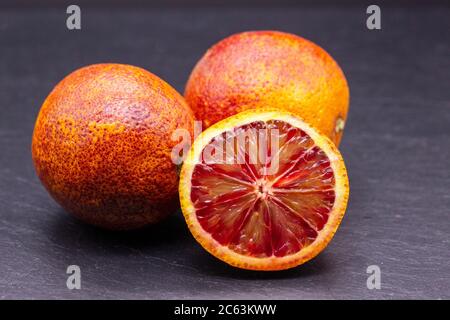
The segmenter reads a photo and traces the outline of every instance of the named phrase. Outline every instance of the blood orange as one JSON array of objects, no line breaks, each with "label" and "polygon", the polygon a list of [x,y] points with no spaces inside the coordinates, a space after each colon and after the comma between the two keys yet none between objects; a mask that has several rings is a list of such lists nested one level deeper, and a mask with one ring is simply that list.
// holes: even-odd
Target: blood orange
[{"label": "blood orange", "polygon": [[176,143],[169,138],[176,129],[192,130],[194,118],[192,112],[184,100],[171,86],[155,75],[141,68],[119,64],[96,64],[76,70],[61,81],[53,90],[43,104],[36,122],[32,140],[32,155],[37,174],[49,193],[62,207],[87,223],[113,230],[129,230],[158,222],[176,210],[178,179],[177,167],[171,160],[171,153]]},{"label": "blood orange", "polygon": [[185,96],[197,119],[202,120],[204,128],[244,110],[271,107],[282,109],[300,116],[331,139],[335,144],[339,145],[343,132],[349,106],[349,88],[343,72],[335,60],[323,49],[313,42],[293,34],[269,30],[265,31],[252,31],[235,34],[222,40],[210,48],[195,66],[186,85]]},{"label": "blood orange", "polygon": [[290,268],[301,264],[319,254],[331,240],[345,212],[349,189],[346,169],[340,153],[331,141],[295,115],[285,112],[270,110],[250,110],[238,114],[215,124],[203,132],[195,141],[183,165],[180,180],[180,195],[181,205],[188,227],[198,242],[210,253],[229,264],[240,268],[256,270],[277,270]]}]

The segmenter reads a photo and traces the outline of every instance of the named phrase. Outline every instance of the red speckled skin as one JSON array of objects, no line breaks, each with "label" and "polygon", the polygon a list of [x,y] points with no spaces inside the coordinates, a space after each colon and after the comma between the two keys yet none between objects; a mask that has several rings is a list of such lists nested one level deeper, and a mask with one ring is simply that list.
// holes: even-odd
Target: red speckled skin
[{"label": "red speckled skin", "polygon": [[331,56],[318,46],[307,40],[292,34],[273,31],[255,31],[236,34],[221,41],[208,50],[195,67],[191,74],[186,87],[185,96],[197,119],[202,120],[205,128],[220,120],[247,109],[256,108],[281,108],[298,115],[329,137],[337,146],[340,142],[349,104],[349,90],[343,72]]},{"label": "red speckled skin", "polygon": [[61,206],[85,222],[110,229],[131,229],[154,223],[175,210],[178,204],[178,177],[176,165],[172,163],[170,155],[173,147],[177,142],[171,140],[171,133],[179,127],[191,131],[193,127],[193,113],[183,99],[172,87],[148,71],[133,66],[116,64],[98,64],[82,68],[70,74],[57,85],[44,102],[37,119],[32,140],[32,155],[37,174],[48,191]]}]

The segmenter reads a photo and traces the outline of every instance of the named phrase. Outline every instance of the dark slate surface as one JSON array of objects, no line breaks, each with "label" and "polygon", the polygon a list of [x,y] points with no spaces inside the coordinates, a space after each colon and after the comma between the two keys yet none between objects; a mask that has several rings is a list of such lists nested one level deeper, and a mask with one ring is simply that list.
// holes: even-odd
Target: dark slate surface
[{"label": "dark slate surface", "polygon": [[[201,8],[165,9],[151,8],[83,9],[83,30],[72,33],[65,28],[65,8],[31,10],[3,9],[0,14],[0,298],[6,298],[258,298],[315,298],[362,298],[373,299],[406,298],[450,298],[449,261],[450,233],[450,27],[450,8],[382,8],[382,31],[368,31],[365,27],[365,6],[335,8],[319,7],[250,9],[246,8]],[[234,269],[220,262],[201,249],[189,234],[179,213],[157,227],[138,232],[121,234],[106,232],[79,223],[61,209],[47,194],[35,175],[30,156],[30,142],[34,121],[41,104],[54,85],[69,72],[84,65],[99,62],[120,62],[141,66],[157,74],[181,91],[192,67],[204,51],[216,41],[232,33],[249,29],[277,29],[297,33],[318,43],[335,57],[347,75],[351,90],[351,107],[348,125],[341,148],[348,167],[352,188],[348,210],[342,225],[329,247],[316,259],[296,269],[277,273],[256,273]],[[82,289],[70,291],[66,287],[66,267],[72,264],[80,265],[82,273]],[[366,268],[375,264],[381,267],[382,290],[368,290]]]}]

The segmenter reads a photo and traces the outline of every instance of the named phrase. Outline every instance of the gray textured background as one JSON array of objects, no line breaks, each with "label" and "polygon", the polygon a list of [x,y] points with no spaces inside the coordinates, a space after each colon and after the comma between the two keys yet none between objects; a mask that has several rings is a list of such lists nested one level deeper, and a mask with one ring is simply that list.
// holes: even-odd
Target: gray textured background
[{"label": "gray textured background", "polygon": [[[450,233],[450,7],[382,7],[382,31],[368,31],[365,27],[365,5],[334,7],[323,5],[283,8],[215,7],[175,8],[82,8],[82,31],[69,32],[65,27],[65,8],[25,9],[3,8],[0,13],[0,298],[268,298],[369,298],[450,298],[449,261]],[[31,161],[30,144],[34,120],[45,97],[60,79],[78,67],[97,62],[120,62],[141,66],[157,74],[181,91],[193,65],[209,46],[229,34],[250,29],[276,29],[296,33],[314,41],[331,53],[341,65],[349,81],[351,93],[351,106],[348,124],[341,147],[350,175],[351,193],[348,211],[338,232],[329,247],[316,259],[298,268],[279,273],[258,273],[234,269],[220,262],[200,248],[189,234],[179,213],[158,226],[138,232],[120,234],[101,231],[78,222],[62,210],[48,195],[35,176]],[[66,266],[76,264],[82,268],[82,290],[69,291],[66,287]],[[379,265],[382,272],[382,289],[371,291],[366,288],[366,267],[373,264]]]}]

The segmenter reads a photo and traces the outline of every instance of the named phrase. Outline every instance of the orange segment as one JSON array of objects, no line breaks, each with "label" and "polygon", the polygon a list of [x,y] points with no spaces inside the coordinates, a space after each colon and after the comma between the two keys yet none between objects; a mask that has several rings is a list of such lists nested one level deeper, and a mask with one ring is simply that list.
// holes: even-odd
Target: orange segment
[{"label": "orange segment", "polygon": [[345,211],[348,195],[348,180],[345,167],[340,153],[329,139],[319,133],[299,118],[287,112],[260,110],[252,110],[233,116],[210,127],[197,138],[186,159],[181,172],[180,185],[181,206],[187,223],[193,235],[204,248],[218,258],[236,267],[257,270],[276,270],[290,268],[309,260],[323,250],[331,239],[339,224]]}]

